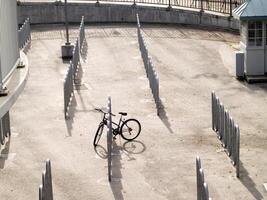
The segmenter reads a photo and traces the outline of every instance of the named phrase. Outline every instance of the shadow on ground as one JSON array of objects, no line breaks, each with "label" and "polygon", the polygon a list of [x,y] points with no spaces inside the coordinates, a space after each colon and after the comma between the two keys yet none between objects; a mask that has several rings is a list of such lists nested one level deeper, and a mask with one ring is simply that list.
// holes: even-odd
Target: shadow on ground
[{"label": "shadow on ground", "polygon": [[[136,159],[131,155],[135,154],[139,154],[143,153],[146,149],[146,146],[140,141],[132,140],[134,141],[127,141],[122,144],[122,146],[118,145],[114,139],[112,147],[112,155],[111,176],[111,180],[109,183],[115,200],[124,200],[123,192],[124,193],[122,182],[122,175],[121,171],[122,167],[122,162],[123,158],[122,157],[122,153],[124,156],[125,154],[128,159],[127,161],[132,161]],[[98,145],[94,148],[94,149],[96,153],[99,157],[103,159],[107,159],[108,157],[108,153],[104,146]]]},{"label": "shadow on ground", "polygon": [[113,142],[112,151],[112,176],[110,184],[111,189],[115,200],[124,200],[123,194],[123,190],[122,181],[121,183],[122,176],[121,172],[122,166],[121,159],[122,161],[121,151],[121,147],[116,144],[116,142]]},{"label": "shadow on ground", "polygon": [[256,185],[252,179],[249,175],[248,171],[245,168],[242,162],[240,162],[240,177],[239,179],[241,182],[247,189],[252,195],[255,199],[259,200],[263,199],[263,197],[261,193],[257,190]]},{"label": "shadow on ground", "polygon": [[159,106],[157,108],[158,115],[161,120],[166,127],[169,131],[171,133],[173,133],[173,131],[166,112],[165,107],[161,100],[159,102]]},{"label": "shadow on ground", "polygon": [[6,160],[8,159],[10,146],[11,141],[11,137],[9,137],[8,141],[4,144],[4,148],[1,150],[0,155],[0,169],[4,169],[5,163]]}]

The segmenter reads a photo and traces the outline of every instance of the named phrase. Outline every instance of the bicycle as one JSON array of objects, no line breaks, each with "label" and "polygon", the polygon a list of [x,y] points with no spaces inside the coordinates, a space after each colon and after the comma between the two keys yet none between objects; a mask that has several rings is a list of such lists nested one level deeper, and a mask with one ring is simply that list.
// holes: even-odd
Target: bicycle
[{"label": "bicycle", "polygon": [[[128,141],[131,141],[137,138],[139,135],[141,131],[141,125],[139,121],[133,118],[125,120],[124,121],[123,116],[127,116],[127,113],[123,112],[119,112],[120,116],[120,119],[118,123],[112,122],[112,131],[113,137],[115,140],[117,135],[121,135],[122,138]],[[95,135],[93,145],[96,147],[102,135],[104,128],[104,126],[107,126],[107,122],[108,120],[106,116],[109,113],[102,111],[104,110],[98,109],[96,108],[95,110],[99,112],[103,113],[103,117],[101,122],[99,123],[98,128]],[[117,116],[115,115],[111,113],[112,116]]]}]

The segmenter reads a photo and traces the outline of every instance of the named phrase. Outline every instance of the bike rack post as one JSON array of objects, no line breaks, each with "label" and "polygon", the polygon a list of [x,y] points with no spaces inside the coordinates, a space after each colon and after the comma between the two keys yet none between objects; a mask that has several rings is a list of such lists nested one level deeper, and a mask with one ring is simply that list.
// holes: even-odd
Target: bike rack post
[{"label": "bike rack post", "polygon": [[209,198],[208,186],[206,182],[205,183],[204,175],[204,171],[201,165],[201,161],[198,155],[196,158],[196,168],[197,184],[197,200],[211,200],[211,198]]},{"label": "bike rack post", "polygon": [[53,200],[53,194],[52,181],[51,164],[50,159],[46,160],[46,168],[44,172],[43,170],[42,177],[42,185],[39,186],[39,200]]},{"label": "bike rack post", "polygon": [[108,97],[108,117],[107,128],[108,126],[107,131],[107,141],[108,157],[108,179],[110,183],[112,180],[112,119],[111,112],[112,114],[111,103],[111,97]]},{"label": "bike rack post", "polygon": [[230,115],[229,113],[224,107],[223,103],[221,103],[219,99],[213,91],[211,96],[212,100],[212,129],[214,130],[221,142],[223,147],[225,148],[227,154],[231,160],[231,162],[236,169],[236,175],[239,179],[239,174],[240,168],[239,170],[240,154],[240,131],[238,125],[236,125],[233,119]]}]

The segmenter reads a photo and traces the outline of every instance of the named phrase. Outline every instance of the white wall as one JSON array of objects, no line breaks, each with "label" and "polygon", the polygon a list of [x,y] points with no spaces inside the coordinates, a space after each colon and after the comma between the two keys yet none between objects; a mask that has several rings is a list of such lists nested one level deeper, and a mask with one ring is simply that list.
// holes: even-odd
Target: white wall
[{"label": "white wall", "polygon": [[1,73],[2,71],[0,78],[4,83],[6,80],[12,72],[16,67],[17,62],[19,58],[18,39],[18,33],[17,12],[17,4],[16,0],[0,0],[0,63]]}]

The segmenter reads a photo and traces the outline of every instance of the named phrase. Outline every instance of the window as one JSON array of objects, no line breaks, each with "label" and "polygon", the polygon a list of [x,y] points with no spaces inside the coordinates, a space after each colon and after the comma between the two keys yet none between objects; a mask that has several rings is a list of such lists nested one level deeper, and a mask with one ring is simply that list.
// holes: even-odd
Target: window
[{"label": "window", "polygon": [[263,29],[262,22],[260,21],[256,21],[258,22],[248,22],[248,46],[262,46],[263,36]]},{"label": "window", "polygon": [[265,45],[267,45],[267,23],[265,23]]}]

